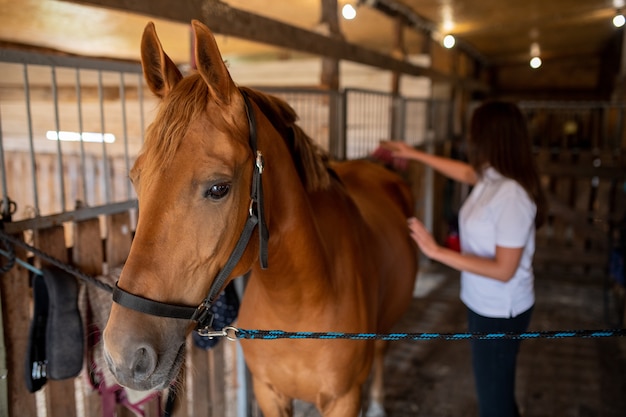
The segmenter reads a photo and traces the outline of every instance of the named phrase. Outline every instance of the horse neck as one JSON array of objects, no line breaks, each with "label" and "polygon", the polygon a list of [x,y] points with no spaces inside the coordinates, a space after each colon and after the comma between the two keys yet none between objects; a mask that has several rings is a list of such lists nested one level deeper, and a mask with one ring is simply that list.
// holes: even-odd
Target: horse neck
[{"label": "horse neck", "polygon": [[263,173],[264,197],[268,218],[268,227],[270,236],[268,244],[269,266],[268,270],[262,270],[257,265],[253,269],[256,284],[265,292],[272,293],[274,297],[288,294],[298,300],[298,294],[308,297],[321,296],[328,284],[328,265],[325,261],[326,255],[312,209],[312,205],[309,201],[310,196],[304,188],[293,165],[284,162],[291,157],[283,143],[267,148],[266,167]]},{"label": "horse neck", "polygon": [[[342,199],[339,192],[333,191],[317,193],[308,202],[308,194],[303,201],[294,198],[293,190],[287,191],[290,195],[283,195],[287,188],[280,188],[272,193],[272,224],[269,242],[269,268],[263,271],[256,262],[247,286],[240,316],[242,326],[261,326],[258,328],[282,328],[314,331],[321,328],[337,325],[337,317],[341,317],[340,323],[361,324],[368,320],[369,312],[363,307],[368,305],[363,284],[358,278],[360,265],[352,264],[354,258],[346,247],[346,233],[340,233],[341,224],[348,220],[340,214],[342,210],[332,213],[335,200]],[[322,217],[326,220],[319,223],[317,219]],[[274,205],[277,201],[286,202]],[[329,221],[329,214],[334,217]]]}]

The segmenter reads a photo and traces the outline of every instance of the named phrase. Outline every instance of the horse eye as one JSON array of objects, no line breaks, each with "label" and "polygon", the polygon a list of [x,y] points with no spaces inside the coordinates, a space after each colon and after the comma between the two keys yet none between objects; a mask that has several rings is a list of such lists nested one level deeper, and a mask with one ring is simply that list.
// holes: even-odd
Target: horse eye
[{"label": "horse eye", "polygon": [[217,184],[211,186],[210,188],[205,191],[204,196],[205,198],[209,198],[214,200],[218,200],[224,198],[228,193],[230,189],[230,183],[221,183]]}]

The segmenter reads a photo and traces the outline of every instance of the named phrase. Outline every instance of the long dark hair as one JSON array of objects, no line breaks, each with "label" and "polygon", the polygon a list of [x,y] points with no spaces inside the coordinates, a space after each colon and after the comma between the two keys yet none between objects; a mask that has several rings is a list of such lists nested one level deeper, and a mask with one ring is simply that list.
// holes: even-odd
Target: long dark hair
[{"label": "long dark hair", "polygon": [[518,106],[513,103],[500,101],[490,101],[483,104],[474,111],[471,119],[469,140],[468,155],[469,162],[479,175],[488,166],[493,167],[504,176],[517,181],[526,191],[537,207],[537,213],[535,219],[535,225],[538,229],[543,223],[546,217],[547,205],[544,193],[541,186],[538,171],[533,153],[525,118]]}]

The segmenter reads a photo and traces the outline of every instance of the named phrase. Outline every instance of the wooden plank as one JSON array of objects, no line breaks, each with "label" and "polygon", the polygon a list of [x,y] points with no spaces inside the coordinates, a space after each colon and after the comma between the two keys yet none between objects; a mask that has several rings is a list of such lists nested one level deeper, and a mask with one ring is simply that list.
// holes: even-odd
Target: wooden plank
[{"label": "wooden plank", "polygon": [[[161,417],[161,410],[160,405],[161,397],[157,396],[148,402],[143,405],[143,411],[145,417]],[[178,417],[178,416],[182,417],[187,414],[177,414],[173,417]],[[131,412],[132,417],[137,415]]]},{"label": "wooden plank", "polygon": [[[0,277],[0,296],[2,300],[2,316],[4,332],[4,339],[6,350],[8,393],[8,411],[10,417],[37,416],[35,395],[28,392],[24,379],[24,370],[29,333],[31,309],[31,291],[29,285],[29,274],[27,270],[16,264],[12,269]],[[25,251],[20,248],[15,248],[16,257],[26,261]]]},{"label": "wooden plank", "polygon": [[86,274],[93,276],[101,275],[103,271],[104,254],[103,251],[100,224],[98,217],[74,223],[74,243],[72,255],[74,265]]},{"label": "wooden plank", "polygon": [[[613,215],[610,205],[612,199],[619,200],[620,193],[614,196],[609,195],[617,190],[611,187],[612,181],[597,179],[597,186],[594,186],[592,178],[586,179],[577,179],[574,200],[571,204],[554,194],[548,194],[550,214],[572,225],[574,233],[584,239],[591,239],[605,244],[608,232],[606,228],[608,222],[618,220],[620,212],[618,208]],[[593,218],[597,223],[592,223]]]},{"label": "wooden plank", "polygon": [[128,256],[132,239],[131,236],[131,224],[130,213],[128,211],[111,215],[106,217],[106,228],[107,232],[106,247],[106,260],[110,268],[113,268],[122,265],[126,260]]},{"label": "wooden plank", "polygon": [[[48,417],[73,417],[77,415],[76,410],[74,379],[58,380],[51,380],[49,379],[44,388],[46,394],[47,414]],[[64,226],[56,226],[49,228],[40,230],[35,232],[35,247],[63,262],[68,262],[68,255],[65,242]],[[43,262],[37,262],[42,266]]]},{"label": "wooden plank", "polygon": [[[74,265],[86,274],[93,276],[101,275],[103,272],[104,255],[102,245],[100,226],[100,222],[98,218],[87,220],[74,223],[74,244],[72,254]],[[98,417],[102,415],[102,401],[98,391],[84,389],[83,401],[85,417]],[[87,377],[83,374],[83,382]]]},{"label": "wooden plank", "polygon": [[196,347],[192,342],[187,345],[189,349],[187,358],[193,370],[192,377],[193,381],[190,387],[187,388],[191,390],[192,398],[192,416],[205,417],[216,416],[212,413],[211,406],[211,384],[208,351]]},{"label": "wooden plank", "polygon": [[[105,259],[110,271],[113,268],[123,265],[128,255],[130,246],[130,219],[128,211],[110,215],[105,217],[106,227],[106,238]],[[116,409],[116,414],[120,417],[133,417],[134,413],[130,410],[122,405],[118,405]],[[146,404],[144,411],[146,417],[153,417],[154,406]]]},{"label": "wooden plank", "polygon": [[552,247],[548,248],[543,248],[535,252],[534,260],[539,263],[543,263],[567,265],[583,265],[603,267],[607,265],[608,261],[608,252],[604,251],[598,251],[592,252],[588,250],[579,250],[560,247]]},{"label": "wooden plank", "polygon": [[[190,414],[189,407],[189,394],[190,386],[194,385],[192,381],[195,381],[195,370],[190,369],[190,357],[189,351],[191,344],[191,338],[190,335],[187,339],[187,343],[186,347],[187,351],[187,355],[184,363],[181,368],[180,374],[178,377],[178,382],[175,387],[176,402],[172,413],[174,417],[183,417],[194,416],[194,414]],[[166,403],[170,394],[169,389],[162,392],[162,397],[163,411],[165,411]],[[157,414],[156,417],[160,417]]]},{"label": "wooden plank", "polygon": [[215,347],[208,351],[209,365],[210,391],[212,416],[217,417],[226,415],[226,376],[224,358],[225,343],[229,342],[224,337]]},{"label": "wooden plank", "polygon": [[539,166],[540,173],[545,175],[558,176],[563,176],[579,178],[587,178],[598,177],[604,179],[618,179],[626,177],[626,167],[614,166],[600,166],[596,167],[591,164],[586,165],[578,164],[573,165],[567,161],[560,160],[562,161],[553,161]]},{"label": "wooden plank", "polygon": [[435,80],[462,84],[465,88],[477,90],[488,90],[482,82],[461,78],[428,68],[418,66],[366,48],[337,39],[248,12],[230,7],[225,2],[214,0],[190,0],[183,2],[168,0],[155,0],[148,2],[137,0],[64,0],[77,3],[122,10],[184,23],[188,23],[193,19],[198,19],[207,25],[213,32],[275,46],[326,57],[357,62],[392,71],[417,76],[425,76]]},{"label": "wooden plank", "polygon": [[187,358],[193,371],[193,381],[190,388],[192,396],[192,415],[195,417],[221,417],[227,414],[227,401],[226,397],[227,385],[227,380],[225,360],[225,344],[226,340],[224,339],[211,349],[205,350],[197,347],[191,342],[187,344],[189,349]]}]

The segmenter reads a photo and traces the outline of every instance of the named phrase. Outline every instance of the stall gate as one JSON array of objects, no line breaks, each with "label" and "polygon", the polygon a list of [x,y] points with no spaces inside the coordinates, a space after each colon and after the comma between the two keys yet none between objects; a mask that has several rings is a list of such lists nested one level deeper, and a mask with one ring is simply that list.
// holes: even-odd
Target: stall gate
[{"label": "stall gate", "polygon": [[[102,278],[124,263],[129,250],[135,223],[136,198],[127,175],[143,142],[143,132],[152,119],[157,103],[144,85],[141,68],[139,64],[7,50],[0,50],[0,151],[2,226],[5,232],[92,276]],[[396,97],[387,94],[357,90],[338,92],[284,88],[278,89],[262,88],[289,101],[299,115],[301,127],[320,145],[338,159],[367,157],[378,145],[379,140],[389,138],[392,132],[401,132],[397,138],[418,146],[446,139],[449,107],[446,103]],[[15,246],[17,258],[23,261],[4,274],[0,282],[6,363],[0,363],[0,399],[11,416],[103,416],[103,398],[88,383],[86,366],[76,379],[50,380],[35,395],[28,392],[24,380],[25,360],[32,310],[30,281],[47,263],[27,251]],[[196,347],[189,341],[186,371],[175,416],[247,416],[251,409],[245,368],[236,343],[221,342],[209,352]],[[159,400],[155,399],[142,406],[145,417],[159,415]],[[120,403],[117,407],[117,416],[135,415]],[[82,283],[82,290],[103,291]],[[421,207],[426,206],[422,193],[418,198]],[[0,253],[6,254],[9,248],[3,244]]]},{"label": "stall gate", "polygon": [[520,104],[527,117],[543,183],[549,201],[550,211],[547,225],[538,231],[537,242],[536,268],[542,273],[588,281],[606,277],[612,254],[617,249],[626,221],[626,107],[622,104],[600,103],[556,103],[526,102]]}]

